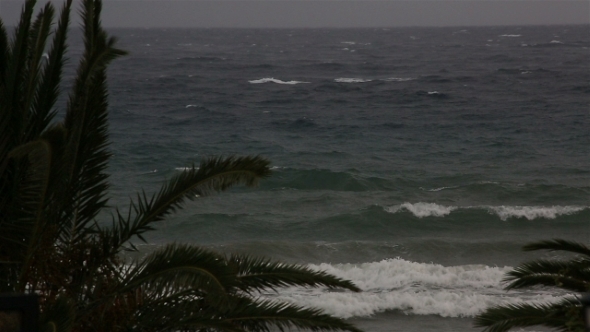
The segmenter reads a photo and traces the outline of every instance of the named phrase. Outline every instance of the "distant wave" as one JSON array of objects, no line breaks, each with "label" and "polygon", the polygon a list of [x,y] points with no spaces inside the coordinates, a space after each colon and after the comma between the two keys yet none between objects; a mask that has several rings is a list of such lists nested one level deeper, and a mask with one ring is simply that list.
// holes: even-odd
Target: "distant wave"
[{"label": "distant wave", "polygon": [[560,215],[570,215],[581,211],[585,209],[585,207],[575,206],[553,206],[549,207],[537,206],[489,206],[488,209],[498,215],[502,220],[506,220],[510,218],[525,218],[529,220],[532,220],[540,218],[550,219],[554,219]]},{"label": "distant wave", "polygon": [[426,189],[422,187],[418,188],[425,191],[433,192],[436,192],[448,189],[455,189],[461,187],[459,186],[443,186],[445,187],[440,187],[436,188]]},{"label": "distant wave", "polygon": [[388,78],[382,79],[382,81],[393,82],[401,82],[415,80],[415,78],[409,77],[405,78],[391,77],[392,78]]},{"label": "distant wave", "polygon": [[[426,203],[422,202],[414,203],[405,203],[388,207],[384,207],[385,212],[396,213],[406,211],[411,213],[418,218],[431,217],[443,217],[450,214],[454,211],[458,210],[475,209],[481,209],[485,210],[489,213],[497,215],[500,219],[505,221],[511,218],[524,218],[528,220],[543,219],[554,219],[563,215],[571,215],[582,211],[589,208],[581,206],[489,206],[472,206],[464,207],[439,205],[435,203]],[[441,190],[444,188],[438,188]]]},{"label": "distant wave", "polygon": [[521,37],[521,35],[519,34],[502,34],[504,35],[500,35],[500,37],[513,37],[513,38],[517,37]]},{"label": "distant wave", "polygon": [[249,83],[254,84],[270,83],[285,84],[289,85],[300,84],[310,83],[311,82],[299,81],[283,81],[278,79],[270,78],[261,78],[263,79],[254,80],[250,80]]},{"label": "distant wave", "polygon": [[[249,83],[254,84],[270,83],[285,84],[293,85],[294,84],[301,84],[312,83],[305,81],[294,81],[296,80],[288,81],[283,81],[278,79],[272,78],[263,78],[261,79],[248,81]],[[340,83],[362,83],[374,81],[374,79],[364,78],[346,78],[342,77],[340,78],[335,78],[334,81]],[[388,78],[380,79],[380,81],[391,82],[403,82],[408,81],[415,80],[415,78],[409,77],[392,77]],[[428,94],[439,94],[435,90],[434,92]]]},{"label": "distant wave", "polygon": [[440,205],[433,203],[427,203],[421,202],[412,204],[407,202],[400,205],[397,205],[390,207],[385,208],[385,211],[392,213],[396,213],[403,210],[411,212],[414,215],[419,218],[434,216],[437,217],[442,217],[451,213],[452,211],[457,209],[459,207],[453,206],[446,206]]},{"label": "distant wave", "polygon": [[333,80],[336,82],[343,83],[362,83],[374,81],[372,79],[356,78],[337,78]]},{"label": "distant wave", "polygon": [[541,302],[559,300],[563,294],[552,294],[528,295],[521,292],[512,294],[502,289],[501,280],[510,267],[492,267],[484,265],[443,266],[438,264],[420,263],[397,258],[362,264],[328,264],[310,265],[313,269],[322,270],[342,278],[349,279],[362,289],[361,293],[339,292],[331,292],[324,290],[304,290],[292,288],[282,290],[278,298],[300,305],[304,305],[322,309],[327,313],[343,318],[370,316],[380,312],[395,310],[414,315],[438,315],[444,317],[472,317],[490,306],[524,301]]}]

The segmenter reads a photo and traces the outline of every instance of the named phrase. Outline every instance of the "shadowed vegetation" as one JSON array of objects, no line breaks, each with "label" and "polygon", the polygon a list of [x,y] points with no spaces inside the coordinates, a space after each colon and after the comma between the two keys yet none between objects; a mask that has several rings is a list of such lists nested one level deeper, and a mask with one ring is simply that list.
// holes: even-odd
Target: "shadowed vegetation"
[{"label": "shadowed vegetation", "polygon": [[526,245],[523,249],[527,251],[543,250],[560,251],[576,255],[570,259],[540,259],[524,263],[507,273],[504,281],[508,282],[506,289],[518,289],[540,287],[554,287],[578,294],[567,296],[558,302],[537,304],[521,303],[517,304],[501,305],[490,308],[475,318],[475,326],[480,327],[485,327],[484,331],[495,332],[507,331],[513,328],[540,325],[552,328],[558,331],[571,331],[582,332],[587,331],[585,326],[581,300],[581,293],[590,292],[590,248],[582,244],[556,239],[556,240],[536,242]]},{"label": "shadowed vegetation", "polygon": [[101,0],[84,0],[80,11],[85,49],[80,60],[72,89],[67,100],[64,119],[57,122],[55,105],[60,91],[72,1],[67,0],[54,23],[55,8],[49,2],[34,16],[35,0],[27,0],[20,21],[11,39],[0,20],[0,292],[38,294],[40,298],[42,331],[267,331],[285,328],[360,331],[348,323],[317,310],[259,298],[258,292],[289,286],[338,288],[359,291],[351,282],[304,267],[240,255],[225,256],[193,245],[167,244],[140,260],[124,261],[123,250],[136,250],[132,241],[144,241],[143,235],[190,200],[222,191],[236,185],[255,186],[259,180],[270,175],[269,161],[259,156],[210,158],[172,178],[154,196],[142,192],[132,199],[127,213],[115,208],[110,222],[99,222],[95,219],[108,205],[108,175],[105,171],[109,161],[107,70],[109,63],[126,53],[116,47],[116,39],[108,35],[100,24]]}]

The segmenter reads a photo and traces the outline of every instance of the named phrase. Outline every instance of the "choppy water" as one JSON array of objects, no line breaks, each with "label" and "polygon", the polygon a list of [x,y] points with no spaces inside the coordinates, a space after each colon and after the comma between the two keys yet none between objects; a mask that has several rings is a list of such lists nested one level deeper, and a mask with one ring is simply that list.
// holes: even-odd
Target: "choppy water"
[{"label": "choppy water", "polygon": [[[154,193],[162,182],[207,155],[260,154],[272,160],[274,175],[257,189],[238,189],[191,203],[178,216],[163,223],[143,251],[169,241],[197,243],[224,251],[241,251],[309,264],[354,281],[364,290],[361,294],[290,289],[270,296],[325,309],[329,313],[351,319],[369,331],[471,331],[471,317],[489,305],[520,300],[552,300],[562,295],[549,292],[503,292],[499,281],[510,267],[535,255],[521,253],[519,248],[528,241],[558,237],[590,243],[590,36],[588,26],[531,27],[268,30],[203,29],[199,30],[113,30],[131,55],[114,63],[110,72],[112,148],[115,155],[111,164],[113,204],[125,205],[130,195],[141,188]],[[73,44],[73,58],[80,48]]]}]

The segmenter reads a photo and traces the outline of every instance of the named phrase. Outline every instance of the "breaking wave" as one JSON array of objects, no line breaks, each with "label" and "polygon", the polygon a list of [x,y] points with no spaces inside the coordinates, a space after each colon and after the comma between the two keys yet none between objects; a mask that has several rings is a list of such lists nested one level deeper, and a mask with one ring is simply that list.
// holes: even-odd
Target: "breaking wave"
[{"label": "breaking wave", "polygon": [[250,80],[249,83],[254,84],[270,83],[283,84],[290,85],[311,83],[309,82],[291,80],[293,81],[283,81],[278,79],[270,78],[261,78],[263,79],[254,80]]},{"label": "breaking wave", "polygon": [[405,203],[384,208],[385,212],[394,213],[408,211],[418,218],[431,217],[443,217],[450,214],[454,211],[461,210],[484,210],[491,214],[497,215],[501,220],[505,221],[512,218],[523,218],[528,220],[543,219],[555,219],[560,216],[567,215],[571,215],[582,211],[588,209],[588,207],[580,206],[507,206],[503,205],[499,206],[470,206],[464,207],[439,205],[435,203],[427,203],[423,202],[413,203],[405,202]]},{"label": "breaking wave", "polygon": [[266,294],[266,296],[276,298],[296,304],[314,307],[341,318],[366,317],[381,312],[394,310],[413,315],[438,315],[444,317],[473,317],[489,306],[525,301],[530,302],[550,302],[558,300],[567,294],[557,293],[510,293],[503,290],[502,278],[512,267],[494,267],[483,265],[444,266],[438,264],[414,262],[398,258],[359,264],[329,264],[309,265],[313,269],[322,270],[339,277],[353,281],[363,291],[358,293],[344,292],[331,292],[327,290],[312,290],[292,288],[281,291],[280,295]]}]

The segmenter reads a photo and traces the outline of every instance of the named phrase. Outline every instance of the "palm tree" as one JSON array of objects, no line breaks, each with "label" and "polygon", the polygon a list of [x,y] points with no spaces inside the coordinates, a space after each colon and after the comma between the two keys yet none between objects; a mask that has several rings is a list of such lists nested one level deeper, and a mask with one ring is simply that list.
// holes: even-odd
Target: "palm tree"
[{"label": "palm tree", "polygon": [[[568,260],[560,259],[540,259],[524,263],[507,273],[504,281],[509,282],[506,289],[518,289],[536,287],[555,287],[570,292],[582,293],[590,291],[590,248],[582,244],[564,240],[556,239],[555,240],[536,242],[523,246],[525,251],[545,250],[554,251],[563,251],[576,255]],[[501,305],[490,308],[475,318],[475,327],[485,327],[484,331],[493,332],[507,331],[512,328],[542,325],[561,331],[575,331],[582,332],[587,331],[584,322],[581,299],[579,295],[570,295],[555,303],[531,304],[525,303]]]},{"label": "palm tree", "polygon": [[[110,157],[108,135],[106,70],[109,63],[126,53],[115,47],[116,41],[103,30],[100,22],[101,0],[83,0],[81,13],[85,48],[62,121],[55,121],[55,104],[59,94],[72,1],[66,0],[54,29],[55,8],[49,3],[33,18],[35,0],[27,0],[11,41],[0,19],[0,292],[37,294],[40,300],[42,329],[50,331],[266,331],[291,327],[302,329],[360,331],[348,323],[317,310],[259,298],[259,291],[291,286],[338,288],[359,291],[351,282],[305,267],[241,255],[222,255],[196,246],[168,243],[144,258],[129,262],[122,254],[124,250],[136,250],[132,241],[145,241],[143,235],[189,200],[219,192],[239,184],[252,186],[270,174],[268,161],[260,156],[210,158],[171,179],[156,194],[148,196],[144,191],[132,199],[128,211],[115,209],[108,227],[97,221],[97,215],[107,207],[108,175],[105,171]],[[52,40],[47,51],[46,45],[51,34]]]}]

